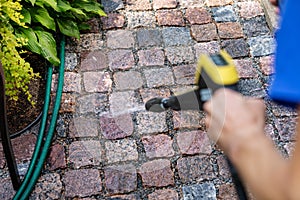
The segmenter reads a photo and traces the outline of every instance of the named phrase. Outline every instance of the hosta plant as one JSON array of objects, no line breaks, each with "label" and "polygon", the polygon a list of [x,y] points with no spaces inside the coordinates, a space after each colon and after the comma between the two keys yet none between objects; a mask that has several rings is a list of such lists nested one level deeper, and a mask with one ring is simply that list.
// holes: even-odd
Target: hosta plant
[{"label": "hosta plant", "polygon": [[87,20],[97,16],[105,16],[102,6],[95,0],[24,0],[23,5],[22,14],[24,17],[23,21],[27,27],[19,27],[16,33],[20,36],[28,39],[27,49],[41,55],[54,65],[58,65],[60,61],[57,55],[55,36],[58,33],[71,37],[80,38],[80,30],[86,29],[90,28],[86,23]]}]

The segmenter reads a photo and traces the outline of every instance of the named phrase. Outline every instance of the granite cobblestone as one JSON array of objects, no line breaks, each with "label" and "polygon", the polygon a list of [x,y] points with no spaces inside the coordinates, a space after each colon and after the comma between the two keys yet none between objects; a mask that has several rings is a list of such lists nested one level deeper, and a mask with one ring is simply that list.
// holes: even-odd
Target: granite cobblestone
[{"label": "granite cobblestone", "polygon": [[[194,75],[198,56],[203,53],[216,53],[223,49],[227,50],[234,59],[240,78],[238,88],[243,95],[266,99],[267,115],[266,135],[272,139],[285,156],[291,156],[295,144],[294,133],[297,116],[295,111],[278,105],[268,99],[266,90],[267,80],[272,79],[275,43],[274,34],[268,26],[262,5],[256,0],[101,0],[108,16],[90,20],[91,30],[82,32],[80,40],[68,38],[66,48],[64,91],[54,139],[47,162],[30,199],[77,199],[85,200],[100,199],[113,200],[120,199],[139,200],[146,199],[153,200],[168,199],[172,200],[219,199],[238,199],[224,155],[211,142],[206,134],[205,113],[196,111],[169,111],[160,113],[146,112],[144,104],[153,97],[166,97],[194,88]],[[38,127],[12,140],[20,173],[24,176],[33,151]],[[0,146],[0,199],[7,200],[12,198],[14,191],[10,181],[2,148]],[[57,74],[53,78],[52,90],[54,98]]]}]

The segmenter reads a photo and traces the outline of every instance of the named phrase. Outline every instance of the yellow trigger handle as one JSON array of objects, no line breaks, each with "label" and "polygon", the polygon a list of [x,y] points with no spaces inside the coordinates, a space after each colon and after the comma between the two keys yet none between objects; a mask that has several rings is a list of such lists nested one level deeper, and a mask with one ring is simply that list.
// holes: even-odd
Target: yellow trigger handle
[{"label": "yellow trigger handle", "polygon": [[220,85],[226,86],[235,84],[237,83],[239,79],[237,71],[235,66],[231,57],[225,50],[221,50],[218,54],[206,55],[208,54],[203,54],[199,57],[196,70],[195,79],[196,84],[199,84],[201,73],[202,73],[204,69],[206,73],[215,84]]}]

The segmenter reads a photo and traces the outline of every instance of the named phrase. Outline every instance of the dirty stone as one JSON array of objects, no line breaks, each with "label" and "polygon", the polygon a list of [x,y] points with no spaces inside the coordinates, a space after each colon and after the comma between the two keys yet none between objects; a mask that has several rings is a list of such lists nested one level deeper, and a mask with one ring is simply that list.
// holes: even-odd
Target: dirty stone
[{"label": "dirty stone", "polygon": [[258,76],[258,75],[254,67],[253,61],[251,59],[247,58],[243,59],[238,59],[234,60],[234,62],[238,72],[240,78],[257,78]]},{"label": "dirty stone", "polygon": [[270,33],[270,31],[266,22],[266,19],[263,17],[254,17],[256,18],[247,19],[243,20],[242,23],[244,32],[247,37],[254,37],[262,35],[266,35],[266,34]]},{"label": "dirty stone", "polygon": [[23,163],[30,160],[31,158],[32,153],[33,153],[36,141],[36,136],[32,134],[24,134],[19,137],[15,138],[11,140],[12,144],[13,148],[14,146],[14,151],[17,164],[18,163]]},{"label": "dirty stone", "polygon": [[238,198],[235,187],[233,184],[223,184],[217,189],[219,189],[218,198],[219,199],[238,199]]},{"label": "dirty stone", "polygon": [[260,2],[252,1],[248,1],[250,2],[240,2],[237,4],[239,8],[239,13],[242,18],[252,18],[258,16],[260,16],[264,14],[264,12],[261,6]]},{"label": "dirty stone", "polygon": [[248,43],[250,47],[250,51],[251,53],[254,57],[259,56],[266,56],[274,53],[275,49],[275,42],[274,38],[265,36],[262,36],[258,37],[249,38]]},{"label": "dirty stone", "polygon": [[66,52],[65,55],[65,70],[68,71],[74,71],[78,63],[77,58],[77,53],[72,53]]},{"label": "dirty stone", "polygon": [[134,58],[132,50],[126,50],[121,49],[117,50],[114,50],[108,53],[109,68],[113,71],[118,70],[126,70],[132,68],[135,64]]},{"label": "dirty stone", "polygon": [[101,17],[101,19],[102,25],[104,30],[107,30],[117,28],[122,28],[124,26],[125,22],[125,18],[122,14],[116,13],[109,13],[108,12],[107,17]]},{"label": "dirty stone", "polygon": [[234,58],[244,57],[249,55],[249,51],[248,46],[245,40],[243,39],[234,39],[230,40],[226,40],[221,42],[221,48],[224,49]]},{"label": "dirty stone", "polygon": [[153,0],[153,9],[158,10],[158,9],[171,8],[176,8],[177,4],[176,0]]},{"label": "dirty stone", "polygon": [[203,24],[210,23],[212,20],[210,13],[205,9],[203,8],[187,8],[185,15],[187,19],[190,24]]},{"label": "dirty stone", "polygon": [[91,33],[89,34],[82,34],[80,35],[80,39],[78,43],[77,50],[79,52],[86,51],[90,51],[99,50],[103,48],[103,44],[104,44],[101,33],[95,34],[96,33],[91,34]]},{"label": "dirty stone", "polygon": [[196,57],[199,58],[197,57],[201,54],[214,54],[219,52],[220,50],[220,46],[219,42],[215,41],[211,41],[211,42],[198,43],[194,45],[194,48],[196,52]]},{"label": "dirty stone", "polygon": [[56,173],[49,173],[51,174],[46,174],[41,176],[38,181],[32,193],[30,198],[33,199],[61,199],[62,195],[62,188],[63,186],[60,175]]},{"label": "dirty stone", "polygon": [[286,118],[281,118],[276,120],[275,122],[275,126],[278,132],[279,132],[279,137],[280,135],[281,140],[286,141],[294,141],[296,140],[296,136],[295,132],[296,128],[296,124],[297,120],[296,117],[284,117]]},{"label": "dirty stone", "polygon": [[211,7],[222,6],[230,4],[234,3],[233,2],[233,0],[206,0],[206,2],[207,6]]},{"label": "dirty stone", "polygon": [[177,160],[177,168],[179,176],[182,182],[187,183],[189,183],[195,181],[211,180],[212,179],[216,176],[213,170],[213,167],[209,158],[210,157],[202,156],[195,156],[193,157],[184,157]]},{"label": "dirty stone", "polygon": [[258,98],[262,98],[266,96],[267,95],[266,92],[263,87],[260,81],[256,79],[241,79],[238,84],[238,91],[242,94],[246,96],[249,96]]},{"label": "dirty stone", "polygon": [[223,23],[217,23],[217,27],[219,36],[221,39],[227,39],[240,38],[244,36],[243,33],[242,28],[240,24],[241,23],[233,22],[225,22]]},{"label": "dirty stone", "polygon": [[232,22],[237,21],[237,17],[232,6],[225,6],[223,7],[215,7],[211,9],[213,18],[217,22]]},{"label": "dirty stone", "polygon": [[47,162],[49,165],[49,170],[53,171],[53,170],[57,169],[61,169],[66,168],[66,158],[64,146],[60,144],[56,144],[51,147],[49,156],[47,160]]},{"label": "dirty stone", "polygon": [[159,97],[163,98],[168,97],[171,95],[169,89],[165,89],[161,88],[160,89],[150,88],[142,88],[144,89],[140,89],[140,91],[139,91],[141,96],[143,100],[143,103],[145,103],[149,100],[155,97]]},{"label": "dirty stone", "polygon": [[149,88],[160,87],[158,86],[169,85],[173,85],[174,83],[173,75],[172,70],[171,70],[168,68],[160,68],[158,69],[145,69],[144,72],[146,79],[147,85]]},{"label": "dirty stone", "polygon": [[113,31],[108,31],[106,35],[107,37],[107,47],[110,48],[115,49],[126,48],[130,48],[134,47],[135,42],[134,37],[132,32],[127,30],[111,30]]},{"label": "dirty stone", "polygon": [[211,183],[207,182],[207,183],[198,184],[187,186],[183,186],[182,190],[183,192],[183,200],[194,200],[198,199],[209,200],[216,200],[216,189],[213,183]]},{"label": "dirty stone", "polygon": [[178,194],[175,190],[171,189],[163,189],[161,190],[156,190],[152,193],[148,195],[148,200],[179,200]]},{"label": "dirty stone", "polygon": [[270,75],[274,74],[275,70],[273,66],[274,64],[274,56],[272,55],[270,56],[260,57],[259,60],[259,65],[262,71],[265,75]]},{"label": "dirty stone", "polygon": [[104,11],[109,13],[110,12],[119,10],[124,8],[124,5],[122,0],[102,0],[101,3],[103,5],[104,9]]},{"label": "dirty stone", "polygon": [[138,51],[138,55],[139,59],[138,65],[143,66],[157,66],[164,65],[164,59],[165,61],[164,55],[164,51],[161,49],[151,49],[147,50],[142,50]]},{"label": "dirty stone", "polygon": [[158,29],[141,29],[136,31],[138,46],[141,47],[142,47],[161,46],[163,41],[162,38],[162,34],[160,30]]},{"label": "dirty stone", "polygon": [[211,23],[207,24],[199,25],[192,25],[191,28],[191,34],[194,39],[198,42],[204,42],[213,40],[217,40],[218,38],[217,30],[215,24]]},{"label": "dirty stone", "polygon": [[185,64],[194,63],[195,59],[195,57],[193,51],[191,47],[187,47],[184,46],[180,47],[169,47],[165,48],[165,52],[168,60],[172,65],[183,64]]},{"label": "dirty stone", "polygon": [[202,7],[206,4],[205,3],[204,1],[206,0],[178,0],[180,7],[185,8],[201,7]]},{"label": "dirty stone", "polygon": [[158,23],[158,25],[163,26],[184,26],[185,24],[183,17],[183,15],[181,11],[179,10],[159,10],[156,12],[156,16]]},{"label": "dirty stone", "polygon": [[181,65],[177,66],[174,66],[173,69],[175,77],[175,80],[176,84],[185,84],[189,85],[190,84],[194,84],[195,79],[196,65]]},{"label": "dirty stone", "polygon": [[[79,73],[71,72],[65,72],[64,75],[64,81],[63,92],[73,92],[80,93],[81,91],[81,77]],[[58,74],[53,74],[52,79],[53,80],[51,86],[51,91],[54,92],[56,91],[58,80]]]},{"label": "dirty stone", "polygon": [[173,46],[182,45],[186,46],[192,43],[192,38],[191,38],[189,29],[184,27],[167,27],[162,29],[163,40],[165,45],[168,46]]},{"label": "dirty stone", "polygon": [[102,184],[99,171],[96,169],[82,169],[78,170],[72,170],[66,171],[63,178],[63,182],[65,186],[65,196],[68,197],[75,197],[77,196],[82,197],[99,194],[102,190]]},{"label": "dirty stone", "polygon": [[152,7],[150,1],[148,0],[138,0],[140,1],[132,0],[127,0],[126,3],[127,10],[132,11],[140,11],[151,10]]},{"label": "dirty stone", "polygon": [[154,13],[150,11],[144,11],[142,12],[128,12],[126,13],[127,23],[128,28],[133,29],[143,27],[150,27],[154,28],[155,26],[156,19]]}]

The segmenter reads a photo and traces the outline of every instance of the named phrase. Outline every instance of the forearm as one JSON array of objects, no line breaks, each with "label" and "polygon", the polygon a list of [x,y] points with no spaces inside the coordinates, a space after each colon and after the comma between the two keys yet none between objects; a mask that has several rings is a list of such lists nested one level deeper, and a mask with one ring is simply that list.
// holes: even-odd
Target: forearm
[{"label": "forearm", "polygon": [[274,146],[271,140],[264,135],[263,130],[262,132],[255,135],[252,139],[240,144],[233,143],[233,145],[227,153],[229,157],[239,172],[243,180],[250,189],[257,199],[269,199],[273,200],[278,199],[286,199],[286,194],[285,187],[287,183],[288,164],[283,158],[277,151]]}]

